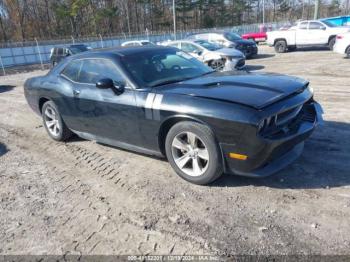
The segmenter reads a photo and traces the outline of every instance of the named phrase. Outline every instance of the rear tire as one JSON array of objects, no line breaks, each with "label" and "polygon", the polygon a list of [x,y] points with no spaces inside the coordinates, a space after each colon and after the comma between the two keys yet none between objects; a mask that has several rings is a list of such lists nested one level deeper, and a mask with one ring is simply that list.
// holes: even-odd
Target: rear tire
[{"label": "rear tire", "polygon": [[195,184],[204,185],[212,182],[221,176],[223,172],[221,153],[212,131],[206,126],[195,122],[185,121],[176,124],[170,129],[167,135],[165,143],[166,156],[170,164],[179,176],[187,181]]},{"label": "rear tire", "polygon": [[275,43],[274,47],[276,52],[279,53],[285,53],[287,50],[287,44],[285,40],[279,40]]},{"label": "rear tire", "polygon": [[330,50],[333,51],[334,46],[336,41],[336,39],[337,38],[333,37],[329,40],[329,44],[328,45]]},{"label": "rear tire", "polygon": [[59,112],[57,107],[53,101],[48,101],[46,102],[45,102],[42,108],[42,114],[43,124],[47,132],[51,138],[57,141],[65,141],[69,139],[72,135],[73,134],[68,128],[64,122]]}]

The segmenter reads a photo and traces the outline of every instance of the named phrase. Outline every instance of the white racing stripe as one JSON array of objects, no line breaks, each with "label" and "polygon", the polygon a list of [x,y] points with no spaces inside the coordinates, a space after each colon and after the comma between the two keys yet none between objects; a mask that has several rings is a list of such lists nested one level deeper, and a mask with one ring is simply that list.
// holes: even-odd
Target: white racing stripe
[{"label": "white racing stripe", "polygon": [[154,99],[156,95],[153,93],[149,93],[146,100],[145,105],[145,111],[146,119],[152,119],[152,107]]},{"label": "white racing stripe", "polygon": [[161,94],[149,93],[146,99],[145,106],[145,111],[146,119],[151,119],[159,121],[160,119],[160,111],[159,111],[163,97]]},{"label": "white racing stripe", "polygon": [[153,110],[153,120],[155,120],[159,121],[160,119],[160,108],[163,97],[163,95],[159,94],[157,94],[154,100],[152,108]]}]

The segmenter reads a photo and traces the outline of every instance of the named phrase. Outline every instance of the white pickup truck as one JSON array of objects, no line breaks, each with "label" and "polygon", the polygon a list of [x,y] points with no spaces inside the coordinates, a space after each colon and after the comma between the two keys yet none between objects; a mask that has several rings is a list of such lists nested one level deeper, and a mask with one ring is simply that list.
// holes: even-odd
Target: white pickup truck
[{"label": "white pickup truck", "polygon": [[326,21],[311,20],[313,21],[302,21],[298,22],[288,29],[286,30],[282,30],[267,32],[267,42],[269,46],[274,46],[276,52],[281,53],[288,51],[294,51],[297,47],[314,46],[328,46],[332,51],[336,39],[336,35],[350,31],[350,27],[338,27]]}]

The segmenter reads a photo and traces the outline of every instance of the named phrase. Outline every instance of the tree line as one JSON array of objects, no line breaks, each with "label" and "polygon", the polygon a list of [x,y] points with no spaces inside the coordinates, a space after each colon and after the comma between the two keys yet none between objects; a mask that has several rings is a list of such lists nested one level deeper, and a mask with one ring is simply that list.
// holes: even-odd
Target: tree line
[{"label": "tree line", "polygon": [[[99,36],[97,35],[107,36],[119,34],[128,34],[161,31],[171,31],[173,27],[173,17],[172,0],[0,0],[0,41],[29,41],[35,38],[42,39],[57,39],[66,37]],[[177,30],[183,30],[219,27],[256,23],[263,23],[263,2],[265,7],[265,22],[292,21],[299,19],[313,19],[314,0],[176,0],[176,10]],[[325,17],[349,14],[350,0],[321,0],[320,16]]]}]

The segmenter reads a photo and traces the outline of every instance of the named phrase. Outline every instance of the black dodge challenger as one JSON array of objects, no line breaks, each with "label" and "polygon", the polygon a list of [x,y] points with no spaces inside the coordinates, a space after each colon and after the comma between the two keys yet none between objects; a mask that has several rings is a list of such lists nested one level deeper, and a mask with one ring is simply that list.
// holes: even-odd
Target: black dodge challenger
[{"label": "black dodge challenger", "polygon": [[70,57],[60,63],[45,76],[28,79],[25,84],[25,96],[31,108],[41,116],[45,127],[50,137],[59,141],[65,141],[74,133],[82,138],[142,153],[166,157],[177,174],[188,181],[198,184],[206,184],[215,180],[223,173],[228,173],[254,177],[264,177],[280,170],[295,160],[302,152],[305,139],[310,136],[321,117],[322,109],[313,99],[313,94],[308,82],[297,78],[275,74],[253,73],[239,71],[227,72],[216,72],[189,55],[175,48],[167,47],[134,47],[97,51],[90,51]]}]

